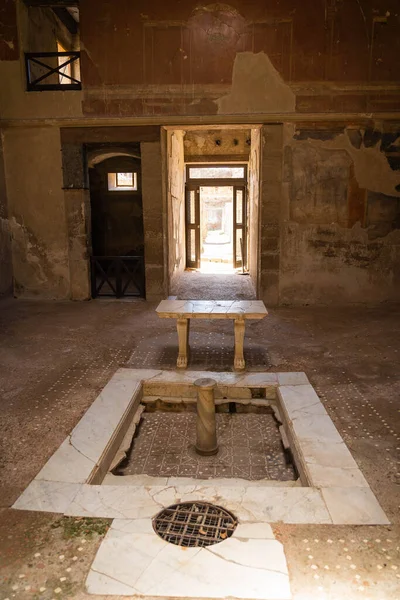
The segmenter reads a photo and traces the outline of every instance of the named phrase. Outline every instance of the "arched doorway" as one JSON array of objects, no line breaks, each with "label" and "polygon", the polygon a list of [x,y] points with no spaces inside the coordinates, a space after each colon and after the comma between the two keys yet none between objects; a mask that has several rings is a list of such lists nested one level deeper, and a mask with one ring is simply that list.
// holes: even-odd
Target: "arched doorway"
[{"label": "arched doorway", "polygon": [[133,156],[120,153],[108,153],[89,159],[89,180],[90,186],[92,242],[91,273],[92,297],[104,296],[113,297],[145,297],[144,262],[144,238],[140,156]]}]

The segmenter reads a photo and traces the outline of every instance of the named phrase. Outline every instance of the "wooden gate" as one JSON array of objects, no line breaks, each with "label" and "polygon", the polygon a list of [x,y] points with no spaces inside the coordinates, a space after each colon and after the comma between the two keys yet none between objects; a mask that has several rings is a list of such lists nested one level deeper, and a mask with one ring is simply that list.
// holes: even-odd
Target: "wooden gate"
[{"label": "wooden gate", "polygon": [[145,283],[144,260],[143,256],[91,256],[91,277],[92,297],[114,297],[118,298],[127,297],[145,297]]}]

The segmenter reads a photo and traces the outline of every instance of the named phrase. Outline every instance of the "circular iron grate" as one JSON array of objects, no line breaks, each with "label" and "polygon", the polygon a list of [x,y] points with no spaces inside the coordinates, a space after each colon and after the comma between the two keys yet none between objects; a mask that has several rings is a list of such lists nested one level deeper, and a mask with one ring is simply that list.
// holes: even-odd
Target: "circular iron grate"
[{"label": "circular iron grate", "polygon": [[230,512],[223,508],[209,503],[197,502],[184,502],[167,507],[155,516],[153,520],[153,527],[155,531],[162,539],[173,544],[186,547],[206,547],[221,542],[232,535],[237,525],[237,519]]}]

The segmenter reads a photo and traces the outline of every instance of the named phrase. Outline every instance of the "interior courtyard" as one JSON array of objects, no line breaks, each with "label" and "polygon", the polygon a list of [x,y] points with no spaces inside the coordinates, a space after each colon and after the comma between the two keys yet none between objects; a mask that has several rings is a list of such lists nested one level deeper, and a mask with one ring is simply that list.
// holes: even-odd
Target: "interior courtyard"
[{"label": "interior courtyard", "polygon": [[80,0],[0,0],[0,205],[0,600],[113,597],[263,600],[397,600],[400,596],[400,26],[400,11],[396,0],[238,1],[222,4]]}]

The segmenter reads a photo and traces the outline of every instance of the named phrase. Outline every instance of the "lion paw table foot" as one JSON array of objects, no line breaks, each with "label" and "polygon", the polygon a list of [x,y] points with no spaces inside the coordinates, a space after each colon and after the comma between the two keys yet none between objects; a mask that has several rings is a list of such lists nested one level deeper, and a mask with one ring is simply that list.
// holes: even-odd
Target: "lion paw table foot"
[{"label": "lion paw table foot", "polygon": [[245,368],[245,360],[242,358],[235,358],[234,363],[234,369],[237,370],[244,370]]},{"label": "lion paw table foot", "polygon": [[178,356],[177,363],[177,368],[186,368],[187,366],[187,356]]}]

